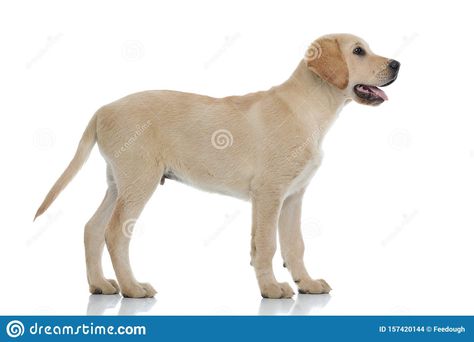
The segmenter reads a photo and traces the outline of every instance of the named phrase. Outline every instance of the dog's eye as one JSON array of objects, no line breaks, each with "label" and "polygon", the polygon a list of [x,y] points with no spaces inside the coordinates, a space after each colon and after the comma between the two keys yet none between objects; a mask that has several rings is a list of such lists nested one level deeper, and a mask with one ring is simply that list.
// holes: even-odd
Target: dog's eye
[{"label": "dog's eye", "polygon": [[353,54],[358,55],[365,55],[365,49],[364,51],[361,47],[357,47],[353,50]]}]

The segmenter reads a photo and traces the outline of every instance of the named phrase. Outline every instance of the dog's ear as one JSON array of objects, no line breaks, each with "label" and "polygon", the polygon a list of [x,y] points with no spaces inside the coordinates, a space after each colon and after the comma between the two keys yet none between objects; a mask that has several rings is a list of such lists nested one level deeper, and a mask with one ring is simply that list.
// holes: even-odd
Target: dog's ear
[{"label": "dog's ear", "polygon": [[347,64],[339,46],[339,44],[335,38],[320,38],[312,43],[306,52],[305,57],[305,61],[308,68],[326,81],[341,89],[346,89],[349,79],[349,73]]}]

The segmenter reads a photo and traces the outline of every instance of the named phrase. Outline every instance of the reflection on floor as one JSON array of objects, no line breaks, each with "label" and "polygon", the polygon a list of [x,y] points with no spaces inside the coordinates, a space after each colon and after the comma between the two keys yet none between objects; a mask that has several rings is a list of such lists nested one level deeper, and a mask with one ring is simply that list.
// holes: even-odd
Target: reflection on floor
[{"label": "reflection on floor", "polygon": [[273,299],[261,299],[258,315],[302,315],[315,314],[323,308],[330,301],[331,297],[329,294],[314,295],[310,294],[297,294],[296,301],[292,299],[281,299],[277,300]]},{"label": "reflection on floor", "polygon": [[[262,299],[259,306],[258,315],[301,315],[316,314],[324,308],[331,298],[329,294],[314,295],[304,294],[298,294],[296,300],[292,299]],[[118,315],[138,315],[148,313],[158,301],[154,298],[146,298],[142,299],[124,298],[119,295],[90,295],[87,308],[87,315],[104,315],[108,309],[114,309],[120,303]]]},{"label": "reflection on floor", "polygon": [[156,303],[156,298],[133,299],[135,298],[124,298],[118,294],[116,295],[90,295],[87,310],[87,315],[103,315],[107,309],[114,309],[120,301],[120,308],[118,314],[121,315],[137,315],[148,312]]}]

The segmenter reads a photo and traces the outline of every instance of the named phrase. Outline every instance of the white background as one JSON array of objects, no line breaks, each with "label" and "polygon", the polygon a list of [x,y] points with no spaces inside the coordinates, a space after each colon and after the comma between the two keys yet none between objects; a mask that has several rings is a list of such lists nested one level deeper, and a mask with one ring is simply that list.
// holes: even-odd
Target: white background
[{"label": "white background", "polygon": [[[472,20],[469,2],[313,1],[304,2],[183,1],[83,1],[75,3],[60,1],[18,1],[0,4],[1,154],[0,314],[83,314],[88,313],[197,314],[474,314],[473,242],[474,238],[474,146],[472,98],[473,61]],[[325,160],[306,193],[303,214],[307,266],[314,278],[325,278],[334,289],[329,296],[298,295],[292,300],[262,300],[249,262],[250,204],[234,199],[202,192],[171,181],[158,189],[142,216],[132,243],[132,264],[139,280],[151,282],[158,291],[155,299],[141,300],[123,299],[119,296],[88,296],[83,246],[83,226],[98,206],[105,191],[105,165],[96,147],[84,168],[43,217],[32,223],[37,207],[72,157],[85,126],[97,108],[126,94],[147,89],[171,89],[221,96],[266,89],[287,79],[296,67],[309,43],[322,34],[346,31],[363,37],[375,52],[401,61],[399,80],[385,90],[391,99],[376,109],[352,103],[346,107],[324,141]],[[291,281],[277,253],[274,267],[280,281]],[[104,255],[106,274],[113,277],[108,255]]]}]

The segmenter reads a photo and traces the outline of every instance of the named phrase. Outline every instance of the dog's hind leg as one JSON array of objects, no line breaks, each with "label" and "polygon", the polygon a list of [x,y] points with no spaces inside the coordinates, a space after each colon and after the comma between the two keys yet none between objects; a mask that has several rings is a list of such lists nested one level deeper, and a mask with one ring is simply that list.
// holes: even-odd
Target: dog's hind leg
[{"label": "dog's hind leg", "polygon": [[117,196],[117,190],[110,167],[107,165],[107,178],[108,188],[105,196],[101,204],[95,213],[85,226],[84,239],[86,259],[87,274],[89,285],[89,289],[92,294],[115,294],[119,292],[120,288],[115,280],[105,279],[102,268],[102,256],[105,243],[105,229],[111,215]]},{"label": "dog's hind leg", "polygon": [[129,245],[134,225],[149,199],[160,181],[163,174],[164,168],[155,162],[151,162],[145,158],[137,160],[128,160],[121,168],[117,175],[117,180],[118,196],[109,222],[106,229],[106,243],[121,290],[122,294],[126,297],[138,298],[147,297],[153,297],[156,292],[150,284],[146,283],[139,283],[134,277],[130,263],[129,256]]}]

